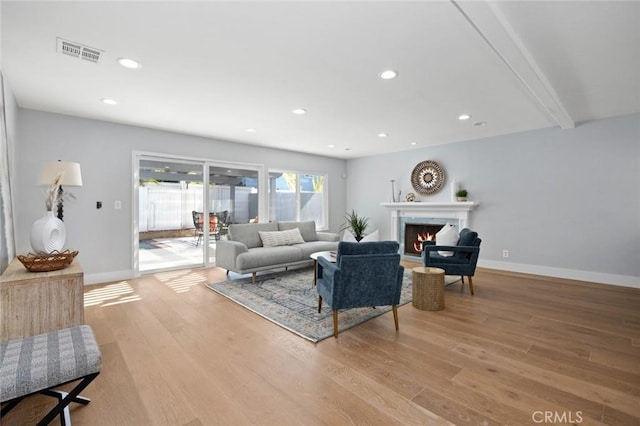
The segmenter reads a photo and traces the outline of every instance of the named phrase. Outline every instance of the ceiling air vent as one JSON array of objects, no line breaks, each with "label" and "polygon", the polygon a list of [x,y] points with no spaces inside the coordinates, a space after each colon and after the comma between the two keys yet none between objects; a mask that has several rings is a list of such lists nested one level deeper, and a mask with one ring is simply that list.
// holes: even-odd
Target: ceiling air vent
[{"label": "ceiling air vent", "polygon": [[104,51],[75,42],[70,41],[57,37],[57,51],[63,54],[82,59],[95,63],[100,62]]}]

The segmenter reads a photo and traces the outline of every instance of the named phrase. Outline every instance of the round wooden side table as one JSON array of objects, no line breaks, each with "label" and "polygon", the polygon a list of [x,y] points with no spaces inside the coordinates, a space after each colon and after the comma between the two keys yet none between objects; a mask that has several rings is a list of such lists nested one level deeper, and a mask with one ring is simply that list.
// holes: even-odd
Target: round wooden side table
[{"label": "round wooden side table", "polygon": [[439,268],[425,267],[417,267],[412,269],[413,275],[412,288],[413,292],[412,297],[412,304],[415,308],[423,310],[436,311],[441,310],[445,308],[444,297],[444,281],[445,271]]}]

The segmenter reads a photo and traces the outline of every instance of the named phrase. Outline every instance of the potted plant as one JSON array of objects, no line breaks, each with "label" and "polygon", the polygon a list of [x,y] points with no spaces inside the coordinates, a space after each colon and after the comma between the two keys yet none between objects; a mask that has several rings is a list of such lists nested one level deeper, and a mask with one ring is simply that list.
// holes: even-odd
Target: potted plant
[{"label": "potted plant", "polygon": [[456,194],[457,200],[461,202],[466,201],[467,201],[467,199],[468,191],[465,189],[461,189],[456,192]]},{"label": "potted plant", "polygon": [[355,210],[352,210],[352,212],[346,215],[346,222],[341,229],[342,230],[346,229],[350,230],[354,237],[358,242],[364,237],[364,233],[368,225],[369,218],[363,216],[359,216]]}]

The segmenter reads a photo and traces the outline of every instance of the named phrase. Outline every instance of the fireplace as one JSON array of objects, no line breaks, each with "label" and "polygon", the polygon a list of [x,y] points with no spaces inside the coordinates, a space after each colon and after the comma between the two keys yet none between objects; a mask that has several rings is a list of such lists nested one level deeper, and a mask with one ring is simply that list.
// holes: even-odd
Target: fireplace
[{"label": "fireplace", "polygon": [[[400,254],[405,258],[414,261],[419,261],[421,252],[412,249],[417,232],[435,234],[447,223],[455,227],[458,232],[464,228],[469,227],[471,210],[477,207],[479,203],[472,201],[465,202],[408,202],[380,203],[390,210],[390,239],[397,241],[400,245]],[[423,231],[416,230],[410,231],[409,235],[414,234],[410,241],[407,241],[406,224],[423,225],[430,225],[434,227]]]},{"label": "fireplace", "polygon": [[412,223],[406,222],[404,225],[404,254],[411,256],[421,256],[422,248],[422,242],[426,240],[431,241],[435,241],[435,234],[445,225],[441,224],[417,223]]}]

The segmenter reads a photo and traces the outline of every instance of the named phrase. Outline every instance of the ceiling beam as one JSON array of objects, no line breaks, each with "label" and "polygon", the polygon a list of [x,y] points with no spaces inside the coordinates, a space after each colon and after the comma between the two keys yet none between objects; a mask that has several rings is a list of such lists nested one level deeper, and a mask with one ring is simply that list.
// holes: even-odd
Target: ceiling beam
[{"label": "ceiling beam", "polygon": [[450,0],[479,35],[531,94],[551,120],[558,124],[563,129],[575,128],[575,122],[562,104],[557,93],[524,44],[497,6],[493,2],[477,1],[468,1],[462,2],[454,0]]}]

